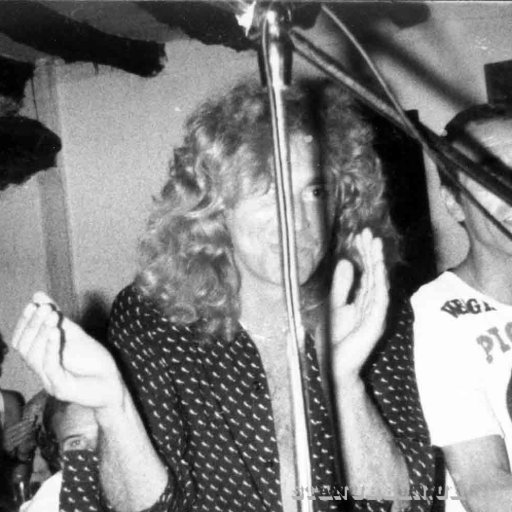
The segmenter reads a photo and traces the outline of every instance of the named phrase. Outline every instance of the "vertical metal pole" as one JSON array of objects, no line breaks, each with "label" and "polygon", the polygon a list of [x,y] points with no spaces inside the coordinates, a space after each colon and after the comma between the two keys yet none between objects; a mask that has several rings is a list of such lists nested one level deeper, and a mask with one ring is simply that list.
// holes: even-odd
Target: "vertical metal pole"
[{"label": "vertical metal pole", "polygon": [[[289,151],[289,139],[287,131],[285,105],[282,92],[286,87],[286,60],[292,57],[286,54],[291,48],[283,29],[279,11],[272,7],[267,12],[263,21],[262,40],[262,50],[270,102],[274,145],[274,154],[277,203],[281,240],[283,267],[283,281],[288,318],[289,335],[287,340],[288,365],[290,376],[292,411],[292,418],[294,430],[295,473],[297,488],[312,492],[311,462],[308,429],[307,404],[307,393],[304,389],[303,370],[301,361],[305,361],[305,333],[302,324],[300,306],[300,294],[295,237],[295,231],[292,181]],[[297,501],[298,511],[303,512],[313,512],[313,501],[304,495],[302,499]]]}]

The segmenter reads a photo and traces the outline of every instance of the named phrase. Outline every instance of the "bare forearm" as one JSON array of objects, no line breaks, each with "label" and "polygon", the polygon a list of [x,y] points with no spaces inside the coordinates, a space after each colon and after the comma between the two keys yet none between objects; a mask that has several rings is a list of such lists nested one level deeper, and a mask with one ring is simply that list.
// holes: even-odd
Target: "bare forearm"
[{"label": "bare forearm", "polygon": [[407,495],[409,489],[407,468],[405,462],[388,429],[379,413],[365,391],[364,385],[360,379],[353,379],[347,380],[339,379],[337,387],[337,400],[339,435],[347,484],[354,494],[364,491],[365,497],[376,499],[393,499],[398,496]]},{"label": "bare forearm", "polygon": [[512,475],[508,474],[494,475],[492,480],[484,484],[475,484],[467,487],[467,491],[457,488],[459,496],[468,512],[510,512],[512,501]]},{"label": "bare forearm", "polygon": [[168,478],[167,471],[153,448],[139,415],[128,392],[126,392],[123,407],[117,411],[103,411],[96,414],[100,428],[100,475],[103,491],[109,503],[119,512],[136,512],[152,506],[158,499],[164,490]]}]

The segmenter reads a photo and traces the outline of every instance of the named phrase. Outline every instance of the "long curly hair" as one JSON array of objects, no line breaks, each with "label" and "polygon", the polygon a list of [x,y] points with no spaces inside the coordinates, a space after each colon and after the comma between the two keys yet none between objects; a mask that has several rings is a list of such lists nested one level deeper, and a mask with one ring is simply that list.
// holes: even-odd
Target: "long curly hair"
[{"label": "long curly hair", "polygon": [[[273,178],[272,135],[268,94],[256,83],[241,83],[220,99],[204,103],[188,118],[183,146],[175,151],[169,179],[164,187],[140,244],[141,268],[135,280],[137,288],[155,303],[171,321],[182,324],[198,324],[205,334],[232,337],[235,332],[240,312],[239,297],[240,278],[234,261],[231,237],[226,225],[224,212],[244,196],[268,188]],[[320,149],[320,164],[326,177],[335,184],[335,218],[330,249],[321,268],[302,288],[318,296],[319,283],[330,283],[333,267],[332,262],[344,256],[358,265],[358,256],[352,245],[352,236],[369,226],[384,242],[387,262],[392,263],[397,258],[397,235],[391,223],[385,197],[385,188],[380,163],[372,147],[372,130],[362,119],[352,96],[329,83],[298,85],[286,92],[287,120],[290,134],[313,134]]]}]

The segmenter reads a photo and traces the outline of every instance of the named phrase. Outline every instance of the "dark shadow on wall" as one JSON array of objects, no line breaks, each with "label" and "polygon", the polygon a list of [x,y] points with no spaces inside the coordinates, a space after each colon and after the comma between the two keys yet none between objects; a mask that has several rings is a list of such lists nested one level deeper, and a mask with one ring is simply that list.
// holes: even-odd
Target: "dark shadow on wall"
[{"label": "dark shadow on wall", "polygon": [[103,344],[105,344],[107,340],[108,327],[110,306],[105,297],[100,292],[92,291],[85,294],[84,301],[84,309],[79,322],[82,328],[91,336]]},{"label": "dark shadow on wall", "polygon": [[[420,286],[433,279],[436,274],[436,264],[434,240],[432,231],[423,154],[420,144],[405,134],[388,121],[374,113],[368,111],[364,114],[374,128],[374,147],[382,161],[384,174],[386,181],[388,202],[392,219],[401,237],[401,247],[402,263],[397,266],[392,277],[392,282],[408,294],[412,294]],[[409,116],[417,119],[417,111],[410,111]]]}]

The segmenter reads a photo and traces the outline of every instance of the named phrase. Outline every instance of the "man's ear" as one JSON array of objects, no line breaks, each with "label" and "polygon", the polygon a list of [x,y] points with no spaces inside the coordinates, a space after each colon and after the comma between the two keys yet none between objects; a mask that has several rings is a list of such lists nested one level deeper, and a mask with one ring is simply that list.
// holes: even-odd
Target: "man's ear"
[{"label": "man's ear", "polygon": [[452,191],[445,187],[441,185],[441,196],[443,200],[450,215],[459,223],[465,221],[465,214],[463,209],[461,205]]}]

